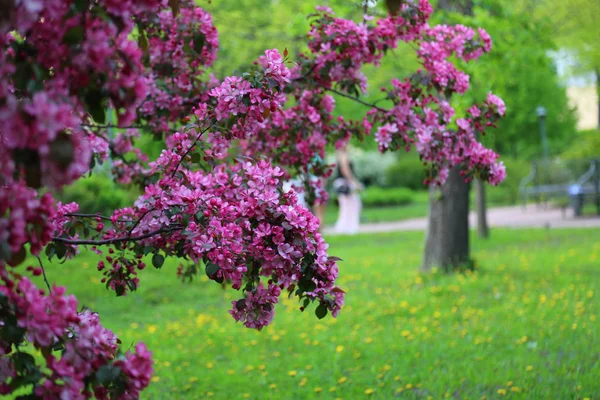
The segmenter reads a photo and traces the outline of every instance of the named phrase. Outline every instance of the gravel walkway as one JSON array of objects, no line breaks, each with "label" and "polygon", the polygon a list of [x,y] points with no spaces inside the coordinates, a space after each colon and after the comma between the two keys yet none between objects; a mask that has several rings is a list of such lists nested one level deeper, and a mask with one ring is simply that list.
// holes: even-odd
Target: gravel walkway
[{"label": "gravel walkway", "polygon": [[[488,224],[492,227],[533,228],[539,228],[543,227],[548,228],[600,228],[600,217],[596,216],[588,217],[574,217],[571,209],[564,212],[560,209],[547,209],[539,208],[534,205],[531,205],[526,208],[519,206],[510,207],[494,208],[488,210]],[[393,222],[365,224],[361,225],[360,233],[370,233],[400,231],[424,231],[427,227],[427,218],[419,218]],[[471,228],[476,227],[476,216],[473,211],[469,215]],[[334,234],[332,227],[328,227],[324,229],[324,233],[329,234]]]}]

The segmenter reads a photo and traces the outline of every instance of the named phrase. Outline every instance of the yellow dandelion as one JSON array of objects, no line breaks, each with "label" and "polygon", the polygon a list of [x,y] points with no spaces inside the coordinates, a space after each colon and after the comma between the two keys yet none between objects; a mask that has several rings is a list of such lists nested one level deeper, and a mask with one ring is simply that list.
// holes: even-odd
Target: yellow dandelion
[{"label": "yellow dandelion", "polygon": [[347,381],[347,377],[344,376],[338,379],[338,383],[341,384],[345,383]]},{"label": "yellow dandelion", "polygon": [[526,371],[533,371],[534,367],[530,365],[529,364],[526,368]]},{"label": "yellow dandelion", "polygon": [[157,326],[155,325],[150,325],[147,327],[147,331],[152,334],[156,332],[157,328]]},{"label": "yellow dandelion", "polygon": [[371,337],[367,337],[364,341],[365,341],[365,343],[369,344],[373,342],[373,339]]},{"label": "yellow dandelion", "polygon": [[344,350],[344,346],[340,345],[339,344],[336,348],[336,352],[339,353],[340,353]]},{"label": "yellow dandelion", "polygon": [[277,385],[273,383],[269,385],[270,389],[276,389]]},{"label": "yellow dandelion", "polygon": [[368,389],[365,389],[364,393],[367,395],[370,395],[374,393],[374,389],[370,388],[366,388]]},{"label": "yellow dandelion", "polygon": [[156,383],[157,382],[161,381],[160,380],[160,377],[156,376],[155,376],[151,378],[151,381]]},{"label": "yellow dandelion", "polygon": [[320,387],[316,387],[315,389],[314,387],[314,392],[317,393],[318,393],[322,392],[322,388]]},{"label": "yellow dandelion", "polygon": [[299,383],[299,386],[303,387],[304,386],[305,386],[307,382],[307,378],[305,377],[301,379]]},{"label": "yellow dandelion", "polygon": [[241,396],[244,398],[250,398],[250,394],[249,393],[245,393]]},{"label": "yellow dandelion", "polygon": [[209,392],[206,393],[207,398],[208,397],[212,397],[214,394],[214,393],[209,391]]},{"label": "yellow dandelion", "polygon": [[333,392],[332,393],[336,391],[337,391],[337,387],[333,386],[331,388],[330,386],[329,392]]},{"label": "yellow dandelion", "polygon": [[504,395],[502,396],[506,395],[507,391],[504,389],[498,389],[497,392],[500,395]]},{"label": "yellow dandelion", "polygon": [[405,388],[409,390],[410,389],[414,386],[413,385],[409,383],[410,384],[407,384],[406,383]]},{"label": "yellow dandelion", "polygon": [[520,392],[520,388],[516,386],[512,386],[514,387],[511,387],[511,391],[514,392]]},{"label": "yellow dandelion", "polygon": [[196,377],[191,377],[190,379],[189,377],[189,382],[192,383],[197,382],[198,380],[198,378]]},{"label": "yellow dandelion", "polygon": [[297,371],[293,370],[292,370],[288,372],[288,375],[291,377],[293,377],[297,375]]},{"label": "yellow dandelion", "polygon": [[206,368],[211,369],[214,367],[214,363],[213,362],[209,362],[206,364]]}]

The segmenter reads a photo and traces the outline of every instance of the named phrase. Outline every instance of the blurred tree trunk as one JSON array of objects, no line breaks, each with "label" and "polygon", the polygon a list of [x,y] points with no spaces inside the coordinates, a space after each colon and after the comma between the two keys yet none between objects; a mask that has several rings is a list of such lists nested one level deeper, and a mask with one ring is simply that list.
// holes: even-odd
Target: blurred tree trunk
[{"label": "blurred tree trunk", "polygon": [[477,232],[479,237],[484,238],[489,238],[489,230],[487,218],[486,191],[485,183],[479,179],[475,179],[476,203],[477,225]]},{"label": "blurred tree trunk", "polygon": [[469,185],[460,174],[460,166],[452,168],[444,185],[430,188],[430,201],[429,224],[426,236],[425,250],[422,271],[430,271],[432,267],[439,267],[449,272],[457,266],[468,264],[470,260],[469,229],[468,215],[469,211]]}]

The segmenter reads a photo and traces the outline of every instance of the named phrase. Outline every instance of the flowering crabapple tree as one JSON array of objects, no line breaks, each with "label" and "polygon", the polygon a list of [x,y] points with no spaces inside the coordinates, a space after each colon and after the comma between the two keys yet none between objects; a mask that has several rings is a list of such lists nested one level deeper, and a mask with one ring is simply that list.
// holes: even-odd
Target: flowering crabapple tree
[{"label": "flowering crabapple tree", "polygon": [[[241,293],[228,313],[247,327],[261,330],[271,322],[281,292],[299,297],[302,311],[314,301],[316,317],[338,316],[345,293],[335,285],[339,259],[329,256],[316,218],[298,202],[296,191],[283,192],[282,181],[294,176],[320,178],[303,180],[308,200],[324,199],[323,182],[333,169],[322,162],[327,144],[343,145],[352,137],[373,133],[381,151],[416,148],[429,172],[427,183],[442,184],[450,167],[460,165],[466,180],[476,176],[497,185],[506,175],[497,155],[477,142],[475,136],[496,123],[506,110],[501,100],[492,94],[458,119],[448,99],[469,89],[469,77],[452,65],[451,56],[472,61],[492,48],[486,31],[459,26],[428,26],[432,8],[426,0],[398,2],[387,17],[375,21],[367,15],[362,23],[337,18],[331,9],[320,7],[312,16],[307,38],[309,51],[293,61],[275,49],[265,51],[249,72],[220,80],[207,72],[216,57],[220,39],[208,13],[189,0],[5,0],[0,18],[0,292],[0,394],[29,392],[28,398],[136,398],[151,380],[152,364],[150,352],[142,342],[133,349],[122,349],[116,335],[102,326],[98,314],[81,306],[64,288],[50,285],[42,259],[72,259],[85,248],[98,254],[98,270],[107,289],[122,297],[140,286],[147,263],[160,270],[166,258],[179,259],[178,276],[189,280],[202,271],[215,281]],[[143,194],[130,206],[107,215],[79,213],[79,205],[56,202],[52,195],[109,159],[118,183],[143,187]],[[395,80],[383,91],[394,106],[386,110],[359,99],[368,85],[361,66],[378,62],[401,41],[412,43],[423,66],[410,77]],[[363,103],[368,111],[361,122],[333,117],[335,93]],[[135,143],[142,134],[164,142],[164,151],[155,159],[149,159]],[[115,124],[107,123],[107,109],[118,117]]]}]

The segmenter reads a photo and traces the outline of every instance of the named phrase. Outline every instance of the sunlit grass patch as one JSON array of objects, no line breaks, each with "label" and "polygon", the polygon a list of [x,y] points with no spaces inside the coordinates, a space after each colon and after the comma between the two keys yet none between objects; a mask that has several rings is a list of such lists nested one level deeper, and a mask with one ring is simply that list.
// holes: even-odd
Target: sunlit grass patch
[{"label": "sunlit grass patch", "polygon": [[478,269],[464,274],[418,274],[424,236],[416,232],[329,238],[331,253],[344,259],[340,264],[340,283],[347,293],[347,304],[338,319],[317,320],[312,309],[301,313],[297,302],[283,298],[277,310],[274,324],[260,332],[251,331],[236,323],[226,311],[237,294],[203,278],[187,285],[177,281],[175,262],[165,264],[161,271],[147,269],[141,275],[141,289],[123,298],[115,298],[100,284],[91,252],[65,265],[46,265],[50,280],[67,285],[82,303],[100,312],[104,324],[118,333],[125,345],[144,340],[155,355],[155,373],[150,389],[145,392],[144,399],[245,399],[466,398],[512,398],[551,399],[594,398],[600,393],[600,331],[598,319],[600,312],[600,232],[593,230],[494,230],[490,241],[475,240],[472,245]]}]

